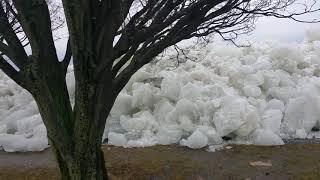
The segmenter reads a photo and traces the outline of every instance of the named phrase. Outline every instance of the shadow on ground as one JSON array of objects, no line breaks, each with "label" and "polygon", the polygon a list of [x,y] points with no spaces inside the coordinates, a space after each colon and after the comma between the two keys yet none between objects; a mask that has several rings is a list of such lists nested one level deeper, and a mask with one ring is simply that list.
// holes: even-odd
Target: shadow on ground
[{"label": "shadow on ground", "polygon": [[[246,146],[242,145],[232,146],[234,148],[211,153],[201,150],[193,150],[178,146],[157,146],[145,148],[124,148],[109,146],[103,146],[104,151],[110,178],[115,180],[122,179],[155,179],[159,180],[168,179],[179,179],[183,180],[187,179],[204,180],[218,179],[235,180],[239,179],[246,180],[263,179],[278,180],[295,179],[316,180],[320,179],[320,144],[291,144],[289,145],[268,147]],[[59,179],[59,173],[54,158],[49,149],[42,152],[30,153],[10,153],[0,152],[0,180],[54,180]],[[268,166],[253,166],[249,164],[257,161],[267,162]]]}]

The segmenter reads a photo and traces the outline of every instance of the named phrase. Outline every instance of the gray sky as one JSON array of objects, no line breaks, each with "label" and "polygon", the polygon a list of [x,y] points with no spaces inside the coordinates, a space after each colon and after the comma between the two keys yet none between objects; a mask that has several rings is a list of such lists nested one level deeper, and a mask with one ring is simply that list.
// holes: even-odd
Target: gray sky
[{"label": "gray sky", "polygon": [[[320,29],[320,23],[314,24],[301,23],[290,20],[285,19],[267,18],[262,18],[258,20],[256,29],[248,36],[242,36],[241,39],[243,39],[250,42],[250,43],[266,41],[270,40],[274,40],[287,43],[296,42],[302,42],[305,37],[306,31],[312,29]],[[56,42],[58,54],[60,58],[63,58],[64,54],[65,45],[68,38],[63,38]]]},{"label": "gray sky", "polygon": [[[305,37],[306,31],[310,29],[318,29],[320,32],[320,23],[315,24],[301,23],[286,19],[280,19],[269,17],[264,17],[257,20],[256,29],[248,36],[243,35],[240,39],[240,41],[243,40],[247,41],[251,43],[272,40],[276,40],[282,42],[288,43],[293,42],[302,42]],[[59,57],[63,57],[67,39],[66,33],[63,33],[63,38],[55,42],[57,49]],[[310,14],[301,18],[304,20],[306,19],[311,20],[316,18],[320,18],[320,12],[315,14]],[[317,7],[320,8],[320,2],[317,2]],[[298,10],[302,7],[297,7]],[[66,29],[64,29],[63,32],[66,32]]]},{"label": "gray sky", "polygon": [[285,42],[300,42],[304,39],[306,31],[312,29],[319,29],[320,27],[320,23],[315,24],[301,23],[290,20],[283,19],[269,18],[261,18],[257,23],[257,27],[256,29],[247,39],[255,41],[263,41],[273,39],[273,40],[277,40]]},{"label": "gray sky", "polygon": [[[282,42],[300,42],[304,40],[305,36],[307,30],[314,29],[320,29],[320,23],[316,23],[311,24],[306,23],[302,23],[287,19],[279,19],[272,17],[263,17],[258,20],[256,29],[253,33],[249,38],[249,40],[258,41],[264,41],[272,39],[281,41]],[[315,19],[320,19],[320,12],[312,13],[298,17],[295,17],[300,20],[311,21]],[[293,12],[301,12],[305,9],[303,5],[296,4],[294,7],[289,8],[288,11]],[[299,0],[295,3],[306,3],[310,5],[315,1],[307,0]],[[320,8],[320,0],[315,0],[317,1],[313,8],[316,9]]]}]

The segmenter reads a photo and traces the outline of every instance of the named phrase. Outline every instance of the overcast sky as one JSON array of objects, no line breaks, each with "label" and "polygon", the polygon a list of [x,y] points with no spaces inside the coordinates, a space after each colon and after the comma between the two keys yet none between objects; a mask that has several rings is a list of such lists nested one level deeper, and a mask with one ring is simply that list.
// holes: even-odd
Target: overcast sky
[{"label": "overcast sky", "polygon": [[304,39],[306,31],[312,29],[319,29],[320,27],[320,23],[314,24],[301,23],[290,20],[283,19],[269,18],[261,18],[257,23],[257,27],[256,29],[247,39],[255,41],[263,41],[271,39],[276,40],[288,42],[300,42]]},{"label": "overcast sky", "polygon": [[[249,38],[250,40],[257,41],[263,41],[271,39],[278,40],[284,42],[300,42],[304,40],[305,34],[307,30],[317,29],[320,30],[320,23],[315,24],[302,23],[291,20],[285,19],[279,19],[272,17],[263,17],[258,20],[256,29]],[[300,20],[304,20],[311,21],[315,19],[320,19],[320,12],[316,13],[312,13],[298,17],[295,17]],[[288,11],[293,12],[302,11],[304,10],[304,6],[298,4],[288,9]],[[313,1],[309,0],[296,1],[302,3],[312,4]],[[317,1],[313,9],[317,9],[320,8],[320,1]]]},{"label": "overcast sky", "polygon": [[[251,43],[264,41],[273,40],[289,43],[296,42],[302,42],[304,39],[306,31],[312,29],[318,29],[320,32],[320,23],[314,24],[301,23],[290,20],[285,19],[267,18],[261,18],[257,23],[257,28],[248,36],[244,36],[240,38],[243,39]],[[64,38],[56,42],[59,57],[63,58],[65,46],[67,39],[68,38]]]},{"label": "overcast sky", "polygon": [[[242,36],[240,40],[245,40],[251,43],[272,40],[276,40],[281,42],[285,42],[289,43],[294,42],[302,42],[305,37],[306,31],[312,29],[318,29],[320,32],[320,23],[315,24],[301,23],[286,19],[280,19],[269,17],[260,18],[257,22],[256,29],[248,36]],[[63,56],[66,42],[68,37],[64,34],[64,38],[56,42],[58,53],[60,57]],[[320,17],[320,13],[315,14],[310,14],[301,18],[311,20]],[[320,2],[319,0],[317,7],[320,7]]]}]

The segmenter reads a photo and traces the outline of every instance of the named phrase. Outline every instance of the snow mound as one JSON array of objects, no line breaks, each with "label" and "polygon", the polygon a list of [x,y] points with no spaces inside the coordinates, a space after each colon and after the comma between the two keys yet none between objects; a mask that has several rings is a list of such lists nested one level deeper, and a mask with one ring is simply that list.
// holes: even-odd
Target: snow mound
[{"label": "snow mound", "polygon": [[[189,48],[188,55],[198,58],[194,61],[187,60],[176,68],[172,68],[175,62],[170,60],[173,50],[168,49],[168,54],[155,64],[146,65],[134,75],[124,89],[119,95],[107,120],[104,136],[111,145],[129,147],[142,147],[160,144],[178,144],[192,148],[215,147],[228,143],[221,138],[225,136],[232,137],[232,143],[246,143],[260,145],[279,145],[283,144],[282,138],[300,138],[315,137],[312,128],[320,126],[320,36],[319,31],[309,31],[305,42],[300,44],[283,44],[275,42],[260,43],[246,48],[238,48],[221,43],[209,44],[206,48],[200,47]],[[0,147],[6,151],[39,151],[49,146],[44,127],[35,102],[28,92],[22,89],[2,73],[0,75]],[[74,80],[72,67],[69,67],[66,79],[71,100],[74,100]]]}]

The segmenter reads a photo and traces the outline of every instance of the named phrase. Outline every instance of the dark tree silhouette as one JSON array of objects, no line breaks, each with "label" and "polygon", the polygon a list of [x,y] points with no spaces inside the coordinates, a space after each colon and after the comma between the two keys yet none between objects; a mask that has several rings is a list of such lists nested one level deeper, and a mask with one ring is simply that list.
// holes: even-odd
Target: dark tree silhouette
[{"label": "dark tree silhouette", "polygon": [[[316,12],[316,0],[301,4],[296,0],[62,0],[63,9],[69,33],[69,38],[64,59],[59,62],[51,31],[61,26],[59,15],[59,6],[48,6],[49,1],[43,0],[0,0],[0,68],[19,85],[29,91],[36,101],[41,115],[47,129],[48,138],[59,165],[62,179],[108,179],[101,147],[102,137],[107,117],[117,96],[133,74],[167,48],[185,39],[196,37],[203,37],[213,33],[218,34],[226,40],[234,40],[238,35],[247,33],[253,30],[256,19],[263,16],[269,16],[292,19],[296,21],[302,21],[297,18],[304,14]],[[70,102],[65,79],[66,71],[72,57],[76,83],[75,94],[75,104],[73,109]],[[26,53],[25,46],[31,47],[32,53]]]}]

